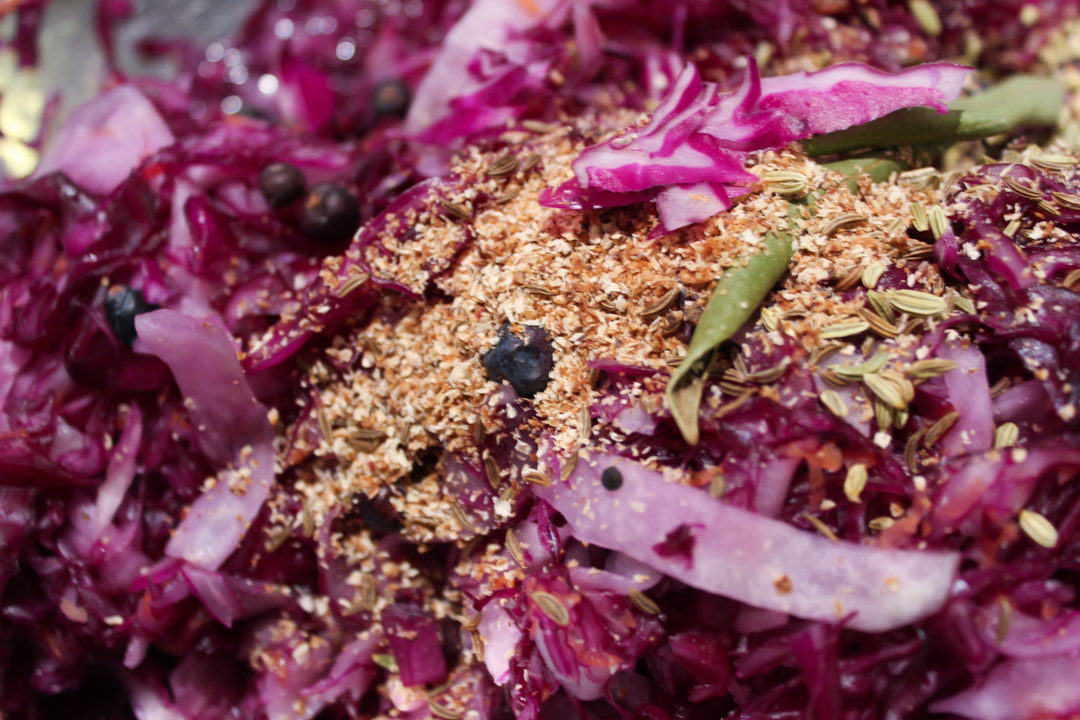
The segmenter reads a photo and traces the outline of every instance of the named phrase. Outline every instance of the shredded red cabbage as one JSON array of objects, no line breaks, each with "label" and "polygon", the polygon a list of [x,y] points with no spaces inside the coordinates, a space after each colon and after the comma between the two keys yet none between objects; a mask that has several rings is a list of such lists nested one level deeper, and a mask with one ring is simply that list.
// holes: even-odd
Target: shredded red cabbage
[{"label": "shredded red cabbage", "polygon": [[[567,118],[601,118],[615,110],[652,111],[649,121],[583,153],[574,180],[545,194],[545,203],[577,212],[655,201],[664,232],[687,226],[725,210],[755,177],[744,170],[745,154],[922,104],[940,109],[958,93],[966,70],[950,63],[963,56],[991,72],[1029,68],[1050,32],[1077,13],[1077,1],[929,2],[938,30],[903,3],[736,0],[460,1],[260,1],[234,38],[208,49],[148,38],[145,48],[180,59],[180,76],[169,81],[111,76],[109,89],[53,128],[35,175],[0,186],[0,715],[7,717],[266,718],[362,717],[581,718],[1040,718],[1076,715],[1080,616],[1080,294],[1070,275],[1080,270],[1080,174],[1048,163],[979,165],[949,189],[948,226],[920,262],[936,262],[974,311],[932,326],[912,353],[958,366],[920,385],[903,439],[957,413],[941,440],[942,458],[913,480],[901,443],[875,445],[871,419],[832,414],[816,398],[825,387],[805,367],[789,366],[775,383],[781,401],[757,396],[732,409],[716,381],[706,384],[698,446],[688,448],[655,392],[630,388],[654,372],[597,358],[601,399],[589,411],[614,427],[563,481],[544,437],[529,434],[529,404],[506,390],[495,398],[501,425],[478,442],[498,465],[520,469],[547,457],[551,486],[526,489],[512,505],[490,489],[484,468],[449,453],[431,464],[466,512],[506,504],[504,515],[477,523],[475,546],[405,541],[388,495],[360,499],[318,528],[306,527],[294,472],[314,459],[295,450],[298,435],[320,433],[318,394],[298,381],[313,362],[328,363],[338,329],[419,303],[442,303],[435,267],[411,286],[378,277],[358,251],[372,247],[392,258],[409,232],[399,217],[470,179],[441,176],[454,150],[500,147]],[[298,168],[308,187],[333,181],[357,199],[361,228],[349,247],[331,247],[304,233],[300,205],[272,208],[258,188],[261,170],[280,161]],[[422,568],[424,590],[401,589],[382,564],[365,568],[358,584],[340,549],[341,527],[358,521],[371,531],[373,556]],[[820,492],[844,483],[836,457],[857,458],[876,469],[858,510],[822,509]],[[34,34],[47,2],[18,2],[14,46],[23,65],[39,60]],[[514,574],[495,590],[457,569],[464,554],[486,550]],[[111,297],[139,292],[132,345],[105,311]],[[1022,536],[1015,518],[1027,509],[1054,527],[1052,548]],[[762,368],[796,352],[783,340],[745,350]],[[889,529],[871,534],[865,519],[901,503],[913,509]],[[846,63],[815,73],[780,74],[824,53]],[[127,13],[126,3],[100,2],[100,23],[107,28]],[[900,288],[918,272],[918,262],[883,279],[881,289]],[[995,429],[1012,422],[1016,442],[995,448]],[[706,492],[714,472],[725,479],[722,500]],[[461,703],[451,709],[438,705],[443,686]],[[619,470],[615,490],[603,483],[607,468]]]}]

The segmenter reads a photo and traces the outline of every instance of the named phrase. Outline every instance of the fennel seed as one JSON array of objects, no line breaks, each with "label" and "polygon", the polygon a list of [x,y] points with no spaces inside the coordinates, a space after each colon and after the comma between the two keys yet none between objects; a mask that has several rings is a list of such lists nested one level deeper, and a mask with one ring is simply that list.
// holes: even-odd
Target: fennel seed
[{"label": "fennel seed", "polygon": [[1017,425],[1012,422],[1007,422],[1000,425],[995,429],[994,438],[994,448],[1001,448],[1010,447],[1017,444],[1019,438],[1019,430]]},{"label": "fennel seed", "polygon": [[891,305],[897,310],[920,316],[932,316],[944,314],[948,308],[944,298],[925,292],[917,290],[902,289],[888,291],[885,295]]},{"label": "fennel seed", "polygon": [[535,591],[530,594],[530,597],[540,610],[550,619],[558,625],[565,627],[569,625],[570,621],[569,612],[561,601],[553,595],[549,593],[541,591]]},{"label": "fennel seed", "polygon": [[848,411],[847,405],[841,395],[833,389],[825,389],[819,393],[819,398],[824,406],[832,413],[839,418],[846,418]]},{"label": "fennel seed", "polygon": [[1034,542],[1046,548],[1054,548],[1058,542],[1058,532],[1054,525],[1044,516],[1033,511],[1022,509],[1019,514],[1018,519],[1021,530]]},{"label": "fennel seed", "polygon": [[867,483],[868,477],[868,472],[866,466],[862,463],[851,466],[847,471],[843,487],[845,495],[849,501],[856,503],[860,503],[860,496]]},{"label": "fennel seed", "polygon": [[850,319],[826,326],[820,331],[819,336],[824,339],[832,339],[852,336],[860,334],[870,328],[870,324],[864,320],[856,320]]},{"label": "fennel seed", "polygon": [[648,615],[655,616],[660,614],[660,608],[655,602],[641,591],[633,587],[628,590],[628,596],[631,603],[641,611]]}]

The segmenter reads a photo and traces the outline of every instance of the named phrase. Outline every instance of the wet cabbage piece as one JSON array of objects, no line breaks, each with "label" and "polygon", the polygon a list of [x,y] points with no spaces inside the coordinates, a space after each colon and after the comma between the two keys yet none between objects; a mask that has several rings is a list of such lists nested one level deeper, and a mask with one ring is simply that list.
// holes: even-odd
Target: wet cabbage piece
[{"label": "wet cabbage piece", "polygon": [[[439,717],[448,720],[570,716],[635,718],[1065,718],[1080,712],[1077,558],[1080,547],[1080,189],[1071,80],[1079,3],[1046,0],[986,3],[573,2],[316,0],[308,3],[258,2],[234,37],[204,47],[164,40],[141,43],[148,52],[180,59],[171,81],[118,72],[94,99],[32,137],[0,130],[40,164],[27,178],[2,180],[0,207],[0,715],[171,718]],[[22,3],[11,50],[24,71],[53,51],[33,37],[48,3]],[[97,4],[103,33],[125,20],[115,4]]]}]

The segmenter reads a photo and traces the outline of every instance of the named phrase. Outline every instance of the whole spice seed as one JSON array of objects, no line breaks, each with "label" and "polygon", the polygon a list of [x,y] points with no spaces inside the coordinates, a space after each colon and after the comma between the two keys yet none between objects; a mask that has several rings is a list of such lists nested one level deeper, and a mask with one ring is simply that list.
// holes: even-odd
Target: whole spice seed
[{"label": "whole spice seed", "polygon": [[991,398],[995,399],[1011,386],[1012,382],[1009,377],[1003,377],[991,385],[989,392]]},{"label": "whole spice seed", "polygon": [[953,305],[966,314],[972,315],[976,313],[976,309],[973,301],[969,298],[958,294],[953,294]]},{"label": "whole spice seed", "polygon": [[781,195],[802,195],[808,187],[808,180],[806,176],[794,171],[772,171],[762,174],[762,180],[770,190]]},{"label": "whole spice seed", "polygon": [[871,289],[875,287],[887,268],[883,262],[874,262],[863,269],[861,275],[861,281],[866,288]]},{"label": "whole spice seed", "polygon": [[1067,289],[1073,290],[1080,286],[1080,267],[1067,274],[1063,281],[1063,286]]},{"label": "whole spice seed", "polygon": [[534,153],[526,157],[520,166],[520,170],[523,174],[528,172],[535,167],[536,167],[540,160],[540,155]]},{"label": "whole spice seed", "polygon": [[369,274],[361,272],[350,276],[335,289],[335,294],[337,297],[344,298],[360,287],[367,283],[370,278]]},{"label": "whole spice seed", "polygon": [[512,528],[507,528],[505,538],[505,543],[508,551],[514,560],[521,565],[525,565],[525,558],[518,540]]},{"label": "whole spice seed", "polygon": [[834,287],[837,292],[844,292],[852,287],[861,280],[863,270],[859,266],[850,271],[839,280]]},{"label": "whole spice seed", "polygon": [[438,204],[445,213],[464,221],[471,221],[471,213],[469,209],[462,205],[443,200],[439,200]]},{"label": "whole spice seed", "polygon": [[726,481],[724,477],[721,473],[715,473],[710,482],[709,493],[712,498],[717,499],[722,498],[726,491]]},{"label": "whole spice seed", "polygon": [[570,617],[566,608],[560,600],[553,595],[549,593],[541,591],[536,591],[530,594],[530,597],[540,610],[550,619],[557,624],[564,627],[568,626],[570,621]]},{"label": "whole spice seed", "polygon": [[554,132],[560,128],[559,125],[548,123],[542,121],[531,119],[525,119],[521,121],[521,126],[525,129],[538,134],[546,134]]},{"label": "whole spice seed", "polygon": [[588,407],[582,407],[579,411],[578,423],[579,429],[579,440],[583,443],[587,442],[591,434],[592,426],[592,419],[590,411]]},{"label": "whole spice seed", "polygon": [[859,316],[869,324],[869,329],[877,335],[889,339],[899,336],[899,329],[880,315],[866,308],[862,308],[857,311]]},{"label": "whole spice seed", "polygon": [[823,327],[818,336],[823,339],[832,339],[846,337],[861,334],[870,328],[870,324],[864,320],[859,320],[850,319],[839,322]]},{"label": "whole spice seed", "polygon": [[762,308],[760,315],[761,324],[769,331],[775,331],[778,326],[778,319],[776,313],[768,308]]},{"label": "whole spice seed", "polygon": [[917,201],[910,204],[909,208],[912,218],[912,226],[916,231],[923,232],[929,230],[929,220],[925,209],[921,203]]},{"label": "whole spice seed", "polygon": [[930,209],[928,216],[929,227],[935,240],[939,239],[945,234],[948,229],[948,220],[942,207],[935,204]]},{"label": "whole spice seed", "polygon": [[484,464],[486,475],[490,485],[494,489],[498,489],[500,482],[500,471],[498,465],[493,457],[489,455],[485,455],[484,460]]},{"label": "whole spice seed", "polygon": [[824,406],[831,412],[838,417],[843,418],[847,416],[848,410],[847,406],[841,395],[833,389],[826,389],[819,393],[819,398]]},{"label": "whole spice seed", "polygon": [[837,365],[832,366],[838,374],[845,378],[858,379],[868,374],[875,373],[883,369],[888,359],[887,355],[883,352],[879,352],[864,362],[853,366]]},{"label": "whole spice seed", "polygon": [[505,155],[494,162],[486,169],[485,174],[490,177],[501,177],[512,174],[518,169],[519,163],[516,157],[509,155]]},{"label": "whole spice seed", "polygon": [[954,369],[959,366],[954,361],[937,358],[927,358],[913,363],[904,370],[908,376],[918,379],[930,379],[941,375]]},{"label": "whole spice seed", "polygon": [[919,26],[927,35],[934,36],[940,35],[943,28],[941,19],[933,5],[927,0],[909,0],[908,6],[911,13]]},{"label": "whole spice seed", "polygon": [[451,501],[449,505],[451,514],[457,523],[466,531],[474,531],[474,524],[468,514],[456,499]]},{"label": "whole spice seed", "polygon": [[906,465],[913,474],[919,471],[919,459],[918,452],[919,446],[926,432],[926,427],[921,427],[915,432],[911,434],[905,444],[904,456]]},{"label": "whole spice seed", "polygon": [[636,588],[630,588],[628,591],[628,596],[631,603],[642,612],[648,615],[655,616],[660,614],[660,608],[652,599]]},{"label": "whole spice seed", "polygon": [[522,471],[522,479],[531,485],[538,485],[543,488],[551,488],[551,478],[545,475],[538,470],[533,470],[529,467]]},{"label": "whole spice seed", "polygon": [[867,483],[868,477],[868,472],[866,466],[862,463],[851,466],[847,471],[844,483],[844,492],[847,499],[854,503],[860,502],[860,496]]},{"label": "whole spice seed", "polygon": [[877,373],[870,373],[861,378],[868,388],[889,407],[900,410],[906,408],[907,404],[902,390],[892,379]]},{"label": "whole spice seed", "polygon": [[959,416],[957,412],[951,411],[932,424],[927,430],[924,440],[924,446],[930,448],[935,444],[950,430],[957,420]]},{"label": "whole spice seed", "polygon": [[877,374],[883,379],[893,384],[899,392],[905,403],[910,403],[914,400],[915,390],[914,385],[905,377],[900,373],[893,370],[880,370]]},{"label": "whole spice seed", "polygon": [[947,304],[944,298],[926,292],[915,290],[902,289],[887,291],[886,297],[891,305],[899,311],[920,316],[933,316],[943,314],[947,311]]},{"label": "whole spice seed", "polygon": [[1051,197],[1060,205],[1070,210],[1080,210],[1080,196],[1073,194],[1065,193],[1057,191],[1051,191]]},{"label": "whole spice seed", "polygon": [[767,384],[775,381],[782,377],[787,369],[789,363],[786,359],[775,366],[748,374],[747,378],[750,382],[758,384]]},{"label": "whole spice seed", "polygon": [[1011,624],[1012,608],[1012,604],[1005,595],[999,596],[1000,615],[997,625],[995,642],[1000,645],[1006,637]]},{"label": "whole spice seed", "polygon": [[1031,164],[1042,169],[1052,171],[1060,171],[1067,170],[1076,165],[1077,159],[1068,156],[1060,155],[1046,154],[1031,160]]},{"label": "whole spice seed", "polygon": [[886,516],[881,516],[871,519],[868,523],[869,529],[879,532],[883,531],[891,527],[895,524],[895,520],[893,518]]},{"label": "whole spice seed", "polygon": [[852,214],[846,214],[834,219],[828,223],[822,228],[821,232],[824,236],[829,237],[840,231],[865,223],[869,219],[866,215]]},{"label": "whole spice seed", "polygon": [[520,194],[520,189],[512,189],[494,198],[494,202],[501,205],[511,201]]},{"label": "whole spice seed", "polygon": [[885,294],[875,290],[868,290],[866,294],[867,301],[874,311],[890,324],[894,323],[896,319],[895,314]]},{"label": "whole spice seed", "polygon": [[926,259],[933,255],[934,249],[934,245],[919,243],[915,243],[907,248],[901,256],[901,259],[912,262],[918,262]]},{"label": "whole spice seed", "polygon": [[838,542],[839,538],[835,534],[822,520],[806,512],[803,512],[799,515],[806,520],[811,525],[822,535],[833,542]]},{"label": "whole spice seed", "polygon": [[876,423],[879,430],[886,430],[892,427],[894,421],[893,408],[880,399],[875,397],[873,400],[873,407]]},{"label": "whole spice seed", "polygon": [[639,314],[641,317],[650,318],[662,314],[672,307],[680,295],[681,291],[679,287],[674,287],[669,290],[656,302],[643,309]]},{"label": "whole spice seed", "polygon": [[561,481],[565,483],[573,473],[576,467],[579,457],[578,451],[574,450],[570,455],[562,466],[560,476]]},{"label": "whole spice seed", "polygon": [[1007,422],[1002,424],[995,429],[994,440],[994,448],[1001,448],[1010,447],[1017,444],[1019,438],[1019,430],[1017,425],[1011,422]]},{"label": "whole spice seed", "polygon": [[835,388],[842,388],[848,386],[848,381],[842,377],[832,368],[828,367],[820,370],[819,375],[826,383]]},{"label": "whole spice seed", "polygon": [[1019,514],[1018,519],[1020,528],[1032,541],[1046,548],[1054,548],[1058,542],[1058,531],[1050,521],[1042,515],[1033,511],[1022,509]]},{"label": "whole spice seed", "polygon": [[1005,176],[1003,179],[1004,184],[1015,193],[1026,199],[1036,201],[1041,199],[1042,195],[1041,191],[1027,184],[1026,182],[1018,180],[1010,176]]},{"label": "whole spice seed", "polygon": [[329,446],[333,443],[332,429],[321,403],[316,404],[315,411],[317,422],[322,437],[325,443]]}]

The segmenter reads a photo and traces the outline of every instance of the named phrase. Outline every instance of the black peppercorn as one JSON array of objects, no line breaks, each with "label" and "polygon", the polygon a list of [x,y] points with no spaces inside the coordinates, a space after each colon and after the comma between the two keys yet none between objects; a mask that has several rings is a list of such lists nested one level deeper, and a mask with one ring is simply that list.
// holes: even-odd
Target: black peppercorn
[{"label": "black peppercorn", "polygon": [[157,305],[147,302],[143,294],[140,290],[118,285],[110,288],[105,299],[105,314],[111,328],[118,339],[128,345],[132,345],[137,336],[134,321],[137,315],[158,309]]},{"label": "black peppercorn", "polygon": [[410,92],[408,86],[398,78],[390,78],[379,82],[375,87],[372,93],[372,106],[377,115],[384,116],[404,116],[410,103]]},{"label": "black peppercorn", "polygon": [[259,179],[259,188],[267,203],[273,208],[279,208],[294,203],[302,198],[306,190],[306,183],[304,175],[298,167],[289,163],[279,162],[268,165],[261,171]]},{"label": "black peppercorn", "polygon": [[610,491],[618,490],[623,485],[623,477],[620,471],[615,466],[610,466],[601,473],[601,483],[604,488]]},{"label": "black peppercorn", "polygon": [[331,182],[324,182],[313,187],[305,200],[301,223],[302,230],[306,236],[321,243],[336,244],[350,240],[360,225],[360,210],[358,201],[349,189],[342,184]]}]

